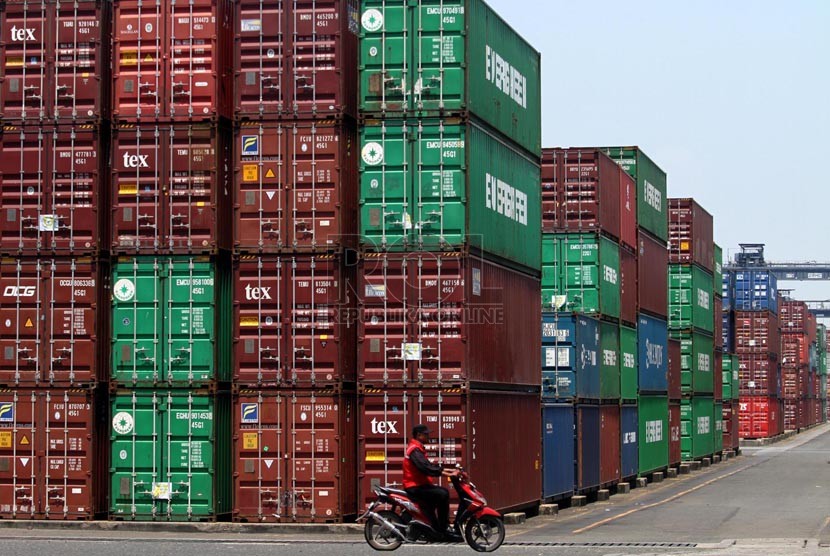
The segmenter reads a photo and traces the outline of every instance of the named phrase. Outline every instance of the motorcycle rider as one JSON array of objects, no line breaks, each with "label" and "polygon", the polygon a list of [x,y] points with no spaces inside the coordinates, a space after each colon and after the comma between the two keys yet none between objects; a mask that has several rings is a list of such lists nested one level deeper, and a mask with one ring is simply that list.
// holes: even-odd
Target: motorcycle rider
[{"label": "motorcycle rider", "polygon": [[449,505],[449,493],[447,489],[434,484],[431,477],[453,477],[459,475],[457,470],[444,469],[440,466],[429,461],[426,454],[425,445],[429,440],[430,431],[426,425],[420,424],[412,428],[412,437],[406,449],[403,465],[403,486],[410,498],[421,506],[432,521],[433,528],[448,540],[461,540],[454,530],[448,529]]}]

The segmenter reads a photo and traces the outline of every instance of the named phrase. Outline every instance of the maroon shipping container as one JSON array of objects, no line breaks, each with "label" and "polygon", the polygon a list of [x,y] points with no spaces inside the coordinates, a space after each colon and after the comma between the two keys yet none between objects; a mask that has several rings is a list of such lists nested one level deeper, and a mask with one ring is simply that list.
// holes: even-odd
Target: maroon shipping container
[{"label": "maroon shipping container", "polygon": [[802,396],[801,377],[800,378],[801,372],[798,368],[783,368],[781,380],[782,382],[782,397],[786,400],[797,400]]},{"label": "maroon shipping container", "polygon": [[2,85],[0,92],[0,109],[4,122],[30,123],[61,122],[96,123],[108,117],[110,31],[110,3],[102,0],[80,0],[76,2],[4,2],[0,7],[0,27],[3,31],[0,46],[0,78]]},{"label": "maroon shipping container", "polygon": [[723,298],[719,295],[714,295],[714,347],[719,350],[723,351],[724,347],[723,330]]},{"label": "maroon shipping container", "polygon": [[693,199],[687,198],[679,199],[669,198],[669,262],[673,264],[697,264],[713,273],[714,264],[713,217]]},{"label": "maroon shipping container", "polygon": [[713,389],[713,396],[716,401],[721,401],[723,398],[723,375],[722,371],[723,361],[723,352],[718,349],[714,350],[714,356]]},{"label": "maroon shipping container", "polygon": [[540,386],[539,360],[541,309],[538,299],[541,284],[538,279],[471,255],[420,252],[407,254],[365,254],[360,263],[358,282],[360,320],[358,336],[358,380],[370,386],[437,385],[463,384],[467,382],[509,384]]},{"label": "maroon shipping container", "polygon": [[112,252],[122,254],[209,254],[230,246],[232,201],[229,179],[230,151],[229,132],[222,127],[209,124],[185,124],[141,125],[121,124],[114,129],[112,144]]},{"label": "maroon shipping container", "polygon": [[93,482],[95,468],[103,464],[94,452],[93,429],[95,421],[92,391],[55,389],[37,390],[16,389],[0,391],[0,518],[9,519],[88,520],[94,516],[96,489],[107,487]]},{"label": "maroon shipping container", "polygon": [[741,396],[778,396],[780,376],[780,367],[775,358],[768,354],[739,354],[739,384]]},{"label": "maroon shipping container", "polygon": [[346,265],[342,256],[323,255],[268,256],[243,256],[235,263],[234,296],[234,379],[236,383],[253,387],[310,386],[338,384],[355,380],[356,324],[354,285],[354,265]]},{"label": "maroon shipping container", "polygon": [[665,243],[655,238],[650,234],[641,228],[638,231],[638,288],[639,310],[650,315],[666,319],[668,314],[668,253]]},{"label": "maroon shipping container", "polygon": [[102,221],[106,216],[106,142],[95,125],[63,125],[59,126],[27,127],[4,126],[0,136],[0,249],[4,254],[38,255],[93,255],[107,244],[101,233],[106,228]]},{"label": "maroon shipping container", "polygon": [[232,23],[233,9],[231,0],[191,0],[187,2],[164,0],[148,3],[141,0],[115,0],[113,14],[113,101],[112,116],[117,121],[200,121],[231,117],[233,92],[232,57],[233,28]]},{"label": "maroon shipping container", "polygon": [[783,367],[796,368],[810,363],[810,342],[807,336],[801,333],[791,333],[782,331],[781,338],[781,346],[780,359]]},{"label": "maroon shipping container", "polygon": [[620,257],[620,281],[621,311],[620,313],[621,321],[636,326],[638,310],[638,302],[637,259],[636,254],[623,247],[619,249]]},{"label": "maroon shipping container", "polygon": [[235,130],[235,146],[234,185],[235,189],[234,246],[237,252],[247,253],[307,250],[337,250],[354,244],[357,234],[357,174],[355,129],[352,124],[327,122],[311,123],[249,122]]},{"label": "maroon shipping container", "polygon": [[[359,511],[375,498],[371,489],[377,485],[401,484],[403,455],[413,426],[420,423],[429,426],[432,440],[426,447],[430,459],[445,466],[461,465],[469,471],[472,479],[486,496],[491,506],[502,511],[536,506],[541,494],[541,463],[539,434],[541,430],[541,409],[539,393],[501,391],[495,392],[448,389],[411,390],[365,389],[359,396]],[[442,486],[448,487],[454,504],[455,492],[445,478],[435,479]],[[521,477],[519,481],[505,480],[509,477]]]},{"label": "maroon shipping container", "polygon": [[741,396],[740,401],[739,430],[740,438],[753,439],[770,438],[781,434],[783,425],[782,407],[778,398],[762,396]]},{"label": "maroon shipping container", "polygon": [[784,431],[796,431],[803,428],[801,411],[801,407],[802,400],[794,399],[784,399]]},{"label": "maroon shipping container", "polygon": [[618,483],[621,478],[621,433],[620,410],[619,405],[602,405],[600,411],[600,486],[604,488]]},{"label": "maroon shipping container", "polygon": [[355,394],[324,390],[310,391],[260,391],[242,390],[234,398],[234,520],[244,522],[341,522],[357,513],[356,425],[357,419]]},{"label": "maroon shipping container", "polygon": [[357,116],[357,62],[359,22],[358,0],[296,0],[289,2],[274,0],[242,0],[235,3],[235,98],[234,115],[238,118],[264,118]]},{"label": "maroon shipping container", "polygon": [[782,333],[793,334],[799,333],[805,335],[808,339],[808,343],[816,340],[817,334],[817,324],[815,316],[810,312],[806,303],[802,301],[788,300],[782,300],[779,304],[779,322]]},{"label": "maroon shipping container", "polygon": [[3,259],[0,263],[0,328],[0,385],[16,387],[80,387],[95,385],[101,369],[98,351],[99,330],[103,330],[102,283],[103,272],[98,263],[88,259]]},{"label": "maroon shipping container", "polygon": [[681,408],[679,402],[670,402],[669,407],[669,427],[670,431],[669,446],[669,465],[674,466],[679,465],[682,461],[681,438]]},{"label": "maroon shipping container", "polygon": [[724,401],[723,406],[723,450],[735,450],[739,448],[739,437],[738,433],[739,427],[739,406],[738,402]]},{"label": "maroon shipping container", "polygon": [[767,354],[777,359],[780,349],[780,336],[778,324],[778,317],[770,311],[735,311],[734,332],[736,352],[740,355],[747,354]]},{"label": "maroon shipping container", "polygon": [[670,400],[680,400],[682,393],[681,377],[682,373],[682,358],[681,360],[682,346],[680,340],[668,339],[668,396]]}]

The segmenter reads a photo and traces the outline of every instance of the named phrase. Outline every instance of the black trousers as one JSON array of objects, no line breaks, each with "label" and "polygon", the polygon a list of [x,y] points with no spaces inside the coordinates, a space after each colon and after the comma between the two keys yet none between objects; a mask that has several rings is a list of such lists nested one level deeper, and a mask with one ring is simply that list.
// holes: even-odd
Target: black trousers
[{"label": "black trousers", "polygon": [[[439,533],[443,533],[448,528],[449,504],[449,493],[447,489],[436,485],[426,485],[405,489],[410,498],[420,505],[433,522],[432,525]],[[437,522],[435,515],[437,510]]]}]

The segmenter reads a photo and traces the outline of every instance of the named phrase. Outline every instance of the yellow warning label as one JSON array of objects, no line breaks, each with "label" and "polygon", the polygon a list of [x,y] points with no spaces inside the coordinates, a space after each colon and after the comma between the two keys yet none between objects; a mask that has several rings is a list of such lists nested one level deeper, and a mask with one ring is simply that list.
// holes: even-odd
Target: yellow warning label
[{"label": "yellow warning label", "polygon": [[26,328],[31,328],[33,327],[33,323],[30,317],[26,322],[25,325]]},{"label": "yellow warning label", "polygon": [[23,435],[20,440],[20,445],[27,446],[31,443],[30,442],[27,436]]},{"label": "yellow warning label", "polygon": [[12,431],[0,431],[0,448],[12,448]]},{"label": "yellow warning label", "polygon": [[243,433],[243,443],[244,449],[249,450],[253,450],[258,448],[258,433]]},{"label": "yellow warning label", "polygon": [[122,51],[120,60],[122,65],[137,65],[138,61],[138,55],[137,51]]},{"label": "yellow warning label", "polygon": [[243,182],[253,182],[258,181],[258,166],[254,164],[247,164],[243,166]]},{"label": "yellow warning label", "polygon": [[328,335],[323,334],[323,335],[320,336],[320,340],[326,341],[329,338]]},{"label": "yellow warning label", "polygon": [[134,195],[138,193],[138,188],[137,184],[121,184],[119,187],[119,195]]},{"label": "yellow warning label", "polygon": [[270,168],[268,169],[267,169],[265,177],[268,178],[275,178],[275,172],[273,171],[274,170]]},{"label": "yellow warning label", "polygon": [[21,67],[24,65],[24,61],[22,57],[10,57],[6,59],[6,67]]},{"label": "yellow warning label", "polygon": [[153,62],[154,60],[153,56],[149,54],[147,54],[144,59],[145,62]]},{"label": "yellow warning label", "polygon": [[372,462],[384,462],[386,459],[386,455],[384,451],[370,450],[366,452],[365,461]]},{"label": "yellow warning label", "polygon": [[197,208],[198,207],[203,207],[207,204],[203,201],[200,201],[196,203]]},{"label": "yellow warning label", "polygon": [[683,250],[689,250],[690,246],[690,243],[687,241],[681,241],[680,246],[682,251]]},{"label": "yellow warning label", "polygon": [[257,317],[240,317],[240,327],[259,327],[259,322]]}]

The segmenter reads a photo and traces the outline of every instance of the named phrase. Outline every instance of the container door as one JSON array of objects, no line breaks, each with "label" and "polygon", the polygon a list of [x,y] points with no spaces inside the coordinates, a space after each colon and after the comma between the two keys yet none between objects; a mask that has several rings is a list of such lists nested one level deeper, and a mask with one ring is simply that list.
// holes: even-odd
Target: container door
[{"label": "container door", "polygon": [[620,405],[602,405],[600,410],[600,482],[604,487],[618,483],[620,479],[621,451],[621,434]]},{"label": "container door", "polygon": [[577,479],[577,491],[583,492],[595,489],[600,485],[600,415],[599,406],[578,406],[577,411]]},{"label": "container door", "polygon": [[0,266],[0,288],[2,292],[0,307],[0,351],[0,381],[5,386],[20,386],[24,384],[37,384],[46,379],[45,372],[42,366],[41,351],[44,347],[46,294],[43,290],[45,277],[47,273],[46,263],[37,262],[33,263],[16,260],[3,260]]},{"label": "container door", "polygon": [[38,477],[41,471],[38,467],[37,455],[38,451],[37,445],[41,442],[42,429],[38,424],[37,394],[33,391],[14,390],[0,392],[0,517],[14,519],[34,519],[43,509]]},{"label": "container door", "polygon": [[638,471],[638,421],[637,406],[621,406],[621,477],[623,480],[637,476]]},{"label": "container door", "polygon": [[283,4],[266,0],[242,0],[236,3],[236,32],[235,47],[236,89],[235,112],[241,116],[252,118],[282,113],[288,106],[283,96],[285,89],[283,82],[291,78],[286,67],[288,59],[286,54],[284,41],[289,35],[287,15]]},{"label": "container door", "polygon": [[[35,254],[49,245],[49,238],[47,232],[55,229],[56,223],[48,208],[49,194],[48,184],[49,138],[41,129],[6,126],[1,135],[0,155],[0,191],[2,202],[0,218],[0,245],[5,253],[28,252]],[[10,83],[7,75],[5,84]],[[20,6],[20,4],[12,4],[8,6]]]},{"label": "container door", "polygon": [[390,3],[385,0],[362,1],[360,53],[360,80],[361,110],[366,113],[401,112],[411,108],[412,83],[410,74],[414,29],[410,7],[406,4],[398,3]]},{"label": "container door", "polygon": [[447,110],[459,110],[466,106],[466,77],[465,73],[467,59],[465,1],[421,2],[413,6],[413,40],[411,73],[409,79],[412,84],[412,108],[419,112],[435,112]]},{"label": "container door", "polygon": [[136,0],[120,1],[115,4],[113,21],[113,118],[122,121],[135,121],[139,119],[157,119],[167,114],[164,105],[169,85],[165,83],[165,64],[166,46],[163,41],[166,32],[165,25],[166,3],[160,2],[149,4]]},{"label": "container door", "polygon": [[104,82],[108,77],[105,71],[103,52],[110,46],[105,44],[101,32],[105,17],[110,17],[109,13],[101,8],[107,3],[86,0],[72,3],[59,3],[56,8],[55,39],[54,97],[53,101],[54,119],[87,122],[98,122],[105,116],[106,108],[102,103],[106,98],[103,93],[109,90],[109,83]]},{"label": "container door", "polygon": [[543,407],[543,498],[550,499],[561,497],[565,498],[573,494],[575,481],[574,472],[575,467],[574,416],[574,406],[569,405],[551,405]]},{"label": "container door", "polygon": [[7,120],[37,120],[48,118],[46,108],[49,103],[48,96],[51,92],[47,64],[50,58],[49,43],[51,34],[50,23],[50,13],[52,6],[47,2],[36,2],[32,3],[9,3],[3,7],[2,20],[2,65],[1,72],[4,77],[2,88],[2,117]]}]

